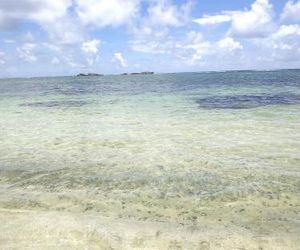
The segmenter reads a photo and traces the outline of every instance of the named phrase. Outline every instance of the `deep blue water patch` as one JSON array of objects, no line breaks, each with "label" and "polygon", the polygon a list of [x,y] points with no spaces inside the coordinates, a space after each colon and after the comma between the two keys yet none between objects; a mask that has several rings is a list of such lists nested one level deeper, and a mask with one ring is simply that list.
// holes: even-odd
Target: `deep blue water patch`
[{"label": "deep blue water patch", "polygon": [[283,105],[300,104],[300,95],[289,93],[279,93],[277,94],[268,94],[246,95],[235,95],[215,96],[211,96],[203,98],[197,99],[196,101],[201,108],[210,109],[246,109],[255,108],[263,106],[274,105]]}]

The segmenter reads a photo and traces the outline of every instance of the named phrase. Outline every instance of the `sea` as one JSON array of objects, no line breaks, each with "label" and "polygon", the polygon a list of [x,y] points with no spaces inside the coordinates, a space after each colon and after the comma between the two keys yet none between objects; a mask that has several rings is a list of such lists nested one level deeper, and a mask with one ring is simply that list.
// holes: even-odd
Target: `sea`
[{"label": "sea", "polygon": [[0,79],[0,249],[70,249],[295,249],[299,248],[300,222],[300,69],[268,71],[238,71],[134,75],[82,76]]}]

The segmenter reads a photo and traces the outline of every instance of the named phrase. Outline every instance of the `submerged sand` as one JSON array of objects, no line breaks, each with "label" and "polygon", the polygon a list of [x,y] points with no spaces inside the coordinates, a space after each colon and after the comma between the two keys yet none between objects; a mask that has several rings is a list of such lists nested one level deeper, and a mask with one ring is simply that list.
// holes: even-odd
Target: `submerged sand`
[{"label": "submerged sand", "polygon": [[0,249],[192,249],[300,249],[300,130],[299,87],[300,71],[279,71],[275,72],[238,72],[194,74],[174,74],[146,76],[115,76],[84,78],[45,78],[0,80]]},{"label": "submerged sand", "polygon": [[[299,177],[279,172],[267,172],[263,170],[248,170],[234,169],[223,171],[219,176],[215,167],[208,164],[199,169],[190,169],[174,175],[174,170],[167,170],[157,166],[157,174],[143,173],[138,174],[132,168],[127,174],[118,172],[118,167],[110,168],[101,165],[84,169],[64,169],[38,172],[16,171],[1,171],[0,214],[0,249],[176,249],[299,249],[300,222],[299,195],[295,191],[299,186]],[[242,185],[245,189],[232,187]],[[213,189],[216,193],[206,193]],[[198,180],[193,183],[193,176]],[[218,189],[219,184],[222,188]]]},{"label": "submerged sand", "polygon": [[200,223],[196,223],[192,225],[181,225],[173,223],[135,221],[127,219],[119,219],[104,217],[93,213],[81,214],[73,214],[62,212],[47,212],[24,210],[4,210],[2,209],[0,213],[1,225],[1,232],[0,243],[1,249],[298,249],[300,241],[296,232],[291,233],[287,229],[285,233],[280,232],[262,235],[253,233],[248,229],[214,223],[209,225]]}]

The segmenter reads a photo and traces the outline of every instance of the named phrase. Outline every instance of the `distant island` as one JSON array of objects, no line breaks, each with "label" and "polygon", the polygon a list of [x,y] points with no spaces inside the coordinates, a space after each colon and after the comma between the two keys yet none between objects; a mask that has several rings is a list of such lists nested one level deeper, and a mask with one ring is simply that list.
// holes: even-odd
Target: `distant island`
[{"label": "distant island", "polygon": [[[139,72],[127,73],[123,73],[119,75],[152,75],[155,73],[151,71],[145,71],[143,72]],[[97,76],[104,76],[103,74],[93,73],[80,73],[75,76],[77,77],[82,77]]]},{"label": "distant island", "polygon": [[120,75],[151,75],[155,73],[153,72],[148,71],[144,72],[139,72],[127,73],[123,73]]},{"label": "distant island", "polygon": [[[155,73],[150,71],[146,71],[144,72],[134,73],[136,72],[129,74],[132,75],[151,75]],[[128,75],[127,73],[122,74],[125,75],[127,74]]]},{"label": "distant island", "polygon": [[81,73],[75,76],[79,77],[94,76],[103,76],[103,74],[93,73],[83,74],[85,73]]}]

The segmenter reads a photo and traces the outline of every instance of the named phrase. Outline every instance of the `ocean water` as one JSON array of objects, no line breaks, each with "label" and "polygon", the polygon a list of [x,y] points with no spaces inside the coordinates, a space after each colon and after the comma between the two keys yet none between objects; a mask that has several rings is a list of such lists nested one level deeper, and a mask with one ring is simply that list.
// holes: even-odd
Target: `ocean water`
[{"label": "ocean water", "polygon": [[295,249],[299,246],[300,220],[300,70],[280,70],[276,71],[241,71],[121,76],[32,78],[0,80],[0,248],[48,249],[54,246],[63,249],[88,247],[87,249],[264,249]]}]

